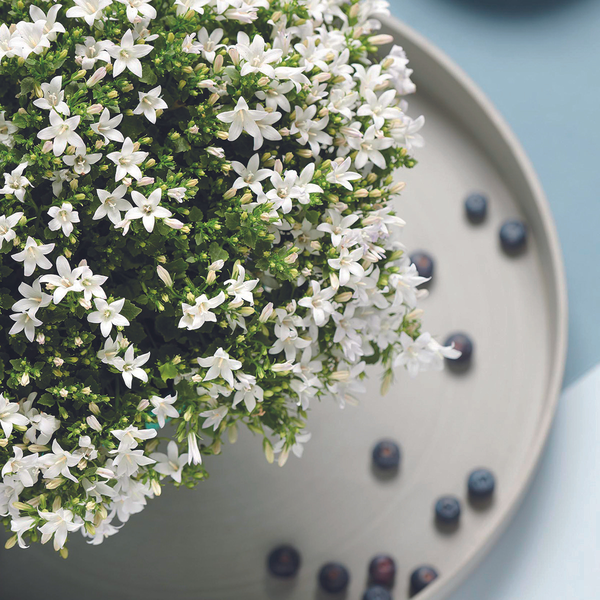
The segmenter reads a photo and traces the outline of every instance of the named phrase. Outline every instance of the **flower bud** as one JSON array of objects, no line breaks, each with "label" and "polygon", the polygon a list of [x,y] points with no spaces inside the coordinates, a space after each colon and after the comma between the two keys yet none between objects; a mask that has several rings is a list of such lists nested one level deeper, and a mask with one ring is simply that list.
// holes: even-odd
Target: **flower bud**
[{"label": "flower bud", "polygon": [[89,89],[102,80],[106,76],[107,72],[105,67],[101,67],[96,70],[92,76],[87,80],[86,85]]},{"label": "flower bud", "polygon": [[274,307],[272,302],[269,302],[263,309],[259,317],[259,322],[264,323],[266,323],[273,313],[274,311]]},{"label": "flower bud", "polygon": [[102,427],[95,415],[91,415],[86,418],[86,421],[88,425],[89,426],[96,431],[100,432],[102,429]]},{"label": "flower bud", "polygon": [[158,276],[168,288],[173,286],[173,281],[169,273],[162,265],[158,265],[157,268],[157,272]]},{"label": "flower bud", "polygon": [[393,36],[386,34],[377,34],[379,35],[372,36],[367,39],[368,42],[373,45],[383,45],[388,44],[393,42],[394,40]]}]

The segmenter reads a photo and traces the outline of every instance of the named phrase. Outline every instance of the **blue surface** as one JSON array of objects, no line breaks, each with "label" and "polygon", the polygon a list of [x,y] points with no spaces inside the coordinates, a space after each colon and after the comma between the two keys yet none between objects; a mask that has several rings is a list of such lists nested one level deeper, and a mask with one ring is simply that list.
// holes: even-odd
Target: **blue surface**
[{"label": "blue surface", "polygon": [[593,0],[391,0],[392,13],[424,35],[456,61],[488,95],[516,133],[537,170],[553,210],[563,249],[569,287],[570,317],[569,350],[565,383],[570,383],[600,361],[600,280],[597,275],[600,262],[600,90],[600,2]]}]

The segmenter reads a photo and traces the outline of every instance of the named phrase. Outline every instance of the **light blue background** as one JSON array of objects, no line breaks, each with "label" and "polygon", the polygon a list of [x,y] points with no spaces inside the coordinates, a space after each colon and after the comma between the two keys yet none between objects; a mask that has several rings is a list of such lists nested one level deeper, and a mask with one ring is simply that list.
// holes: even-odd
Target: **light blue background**
[{"label": "light blue background", "polygon": [[571,382],[600,361],[600,153],[600,3],[596,0],[390,0],[393,14],[430,39],[459,64],[488,95],[516,133],[537,170],[553,210],[563,248],[569,287],[570,315],[569,351],[565,383]]},{"label": "light blue background", "polygon": [[515,131],[538,172],[552,208],[563,248],[569,289],[570,315],[569,349],[565,385],[572,384],[563,394],[546,453],[531,489],[514,521],[478,570],[452,595],[450,600],[593,600],[600,598],[600,478],[600,367],[592,368],[600,362],[600,163],[600,2],[593,0],[392,0],[392,12],[435,43],[456,61],[484,90]]}]

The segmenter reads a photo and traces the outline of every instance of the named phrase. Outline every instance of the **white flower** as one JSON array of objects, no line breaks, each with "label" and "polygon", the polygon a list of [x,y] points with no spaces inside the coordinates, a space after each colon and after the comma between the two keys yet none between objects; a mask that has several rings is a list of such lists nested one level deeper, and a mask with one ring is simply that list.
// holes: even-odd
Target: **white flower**
[{"label": "white flower", "polygon": [[107,145],[111,141],[122,142],[124,141],[124,137],[122,133],[116,129],[123,119],[123,114],[119,114],[112,118],[110,116],[110,112],[108,108],[105,108],[101,114],[98,123],[92,124],[91,128],[96,134],[104,136],[104,141]]},{"label": "white flower", "polygon": [[[0,111],[0,143],[12,148],[13,142],[12,135],[18,131],[18,127],[17,127],[10,121],[6,121],[5,116],[5,111]],[[1,56],[1,44],[0,42],[0,58]],[[4,23],[0,28],[0,32],[2,27],[5,27]]]},{"label": "white flower", "polygon": [[62,91],[62,76],[57,76],[52,79],[50,83],[42,83],[41,88],[44,95],[43,98],[36,99],[33,103],[34,105],[43,110],[54,110],[67,116],[70,116],[70,110],[64,99],[64,91]]},{"label": "white flower", "polygon": [[263,190],[261,182],[269,177],[274,173],[271,169],[260,169],[260,158],[258,154],[254,154],[249,160],[247,166],[237,161],[232,161],[231,164],[233,169],[239,176],[234,182],[232,187],[237,190],[248,186],[256,195],[261,194]]},{"label": "white flower", "polygon": [[152,396],[149,400],[154,407],[151,412],[156,415],[158,423],[161,428],[165,426],[167,418],[177,418],[179,414],[178,410],[173,405],[177,399],[177,393],[173,396],[170,395],[163,398],[156,396]]},{"label": "white flower", "polygon": [[5,195],[10,194],[14,195],[21,203],[24,199],[25,193],[25,188],[31,185],[31,184],[27,178],[23,176],[23,172],[28,165],[27,162],[23,162],[10,173],[4,173],[5,183],[4,187],[0,189],[0,193]]},{"label": "white flower", "polygon": [[62,448],[55,438],[52,445],[52,452],[44,454],[40,459],[40,463],[43,471],[44,478],[51,479],[57,478],[61,475],[78,484],[78,480],[71,473],[69,469],[75,466],[79,462],[80,458]]},{"label": "white flower", "polygon": [[318,156],[320,151],[320,144],[326,145],[330,145],[334,142],[330,135],[322,130],[328,125],[329,119],[329,115],[317,121],[313,120],[317,111],[316,105],[311,105],[305,110],[298,106],[295,106],[295,119],[290,130],[291,135],[300,134],[298,140],[301,145],[309,144],[314,157]]},{"label": "white flower", "polygon": [[19,50],[20,57],[26,58],[32,53],[40,55],[45,49],[50,47],[50,42],[48,36],[44,34],[45,24],[42,22],[33,23],[21,21],[17,24],[16,29],[18,36],[14,36],[14,47]]},{"label": "white flower", "polygon": [[56,4],[51,7],[47,15],[42,9],[37,6],[29,6],[29,15],[31,16],[31,20],[35,23],[41,22],[44,29],[44,35],[52,42],[56,40],[56,33],[65,33],[65,29],[62,24],[56,22],[56,17],[58,16],[58,12],[61,8],[63,4]]},{"label": "white flower", "polygon": [[140,14],[142,18],[151,19],[155,19],[157,15],[156,9],[149,4],[154,0],[116,0],[127,7],[126,13],[128,18],[131,23],[135,23]]},{"label": "white flower", "polygon": [[401,350],[394,360],[394,367],[403,366],[407,368],[410,377],[414,377],[422,370],[429,367],[429,366],[435,358],[435,353],[429,346],[431,339],[430,333],[423,333],[414,341],[407,333],[403,331],[400,335],[400,340]]},{"label": "white flower", "polygon": [[174,481],[181,483],[183,467],[188,460],[188,454],[186,453],[179,455],[177,443],[174,441],[170,441],[167,447],[167,454],[157,452],[150,455],[156,462],[153,468],[155,471],[165,476],[171,476]]},{"label": "white flower", "polygon": [[73,224],[81,222],[77,211],[74,211],[72,205],[69,203],[63,203],[61,207],[53,206],[48,210],[48,215],[53,218],[48,224],[49,229],[54,231],[62,228],[62,232],[66,237],[70,236],[74,229]]},{"label": "white flower", "polygon": [[358,151],[355,160],[355,166],[359,169],[363,167],[370,161],[376,166],[382,169],[386,168],[386,162],[381,150],[389,148],[394,144],[394,139],[385,137],[372,125],[366,131],[362,138],[350,138],[348,142],[350,146]]},{"label": "white flower", "polygon": [[52,264],[45,256],[54,250],[55,243],[38,245],[36,241],[30,236],[28,236],[24,251],[11,255],[15,261],[24,263],[24,275],[29,276],[35,271],[36,267],[47,269],[51,268]]},{"label": "white flower", "polygon": [[342,247],[338,258],[332,259],[328,259],[328,264],[334,269],[339,270],[339,281],[340,285],[346,285],[349,281],[351,275],[361,278],[364,274],[364,269],[357,261],[361,260],[364,253],[361,247],[350,252],[347,248]]},{"label": "white flower", "polygon": [[11,531],[17,534],[18,542],[20,548],[24,549],[30,547],[25,544],[22,536],[27,532],[31,530],[34,526],[36,521],[33,517],[28,517],[14,516],[11,521]]},{"label": "white flower", "polygon": [[123,430],[112,430],[111,434],[115,436],[120,442],[120,448],[135,449],[138,445],[139,441],[151,439],[157,436],[157,431],[154,429],[139,429],[134,426],[129,426]]},{"label": "white flower", "polygon": [[77,523],[73,522],[74,516],[73,511],[66,509],[60,508],[54,512],[44,511],[39,511],[39,516],[47,522],[38,529],[42,534],[41,540],[42,544],[46,543],[54,536],[53,546],[56,551],[60,550],[64,545],[67,539],[69,532],[73,532],[78,530],[83,526],[83,522]]},{"label": "white flower", "polygon": [[190,431],[187,436],[188,448],[188,464],[202,464],[202,456],[198,446],[198,438],[196,432]]},{"label": "white flower", "polygon": [[43,140],[53,140],[53,151],[55,156],[61,156],[66,148],[67,144],[71,145],[77,148],[81,148],[85,149],[85,144],[80,136],[75,132],[80,122],[80,116],[76,116],[63,120],[55,110],[50,110],[50,120],[51,126],[38,132],[37,137]]},{"label": "white flower", "polygon": [[78,60],[81,60],[81,65],[84,70],[90,70],[94,68],[95,64],[99,60],[106,63],[111,63],[111,58],[107,51],[112,43],[107,40],[97,42],[92,36],[87,36],[84,41],[84,44],[77,44],[75,49]]},{"label": "white flower", "polygon": [[356,112],[357,116],[372,116],[374,125],[378,129],[382,128],[386,120],[391,120],[400,118],[402,114],[401,110],[396,106],[392,106],[395,101],[396,95],[396,90],[390,90],[383,92],[379,97],[371,89],[366,89],[364,95],[367,103],[360,106]]},{"label": "white flower", "polygon": [[95,298],[94,303],[97,310],[89,314],[87,318],[90,323],[100,323],[101,332],[104,337],[108,337],[113,326],[127,326],[131,323],[120,313],[125,303],[125,299],[117,300],[109,304],[107,301],[101,298]]},{"label": "white flower", "polygon": [[300,173],[295,182],[293,190],[293,194],[297,199],[300,204],[310,204],[310,194],[317,193],[323,193],[323,189],[319,185],[311,183],[315,170],[315,163],[310,163]]},{"label": "white flower", "polygon": [[212,426],[215,432],[228,412],[228,408],[225,404],[217,408],[208,410],[200,413],[199,417],[203,417],[206,419],[202,426],[203,429],[208,428]]},{"label": "white flower", "polygon": [[312,294],[301,299],[298,303],[301,307],[310,308],[315,324],[320,327],[328,321],[329,317],[334,311],[333,305],[330,301],[336,292],[332,287],[322,290],[319,281],[312,280],[310,283]]},{"label": "white flower", "polygon": [[113,77],[116,77],[126,69],[128,69],[135,75],[140,78],[142,77],[142,65],[139,59],[147,55],[153,50],[153,46],[142,44],[135,44],[132,31],[128,30],[122,37],[120,46],[115,44],[108,48],[107,50],[111,57],[115,59],[113,70]]},{"label": "white flower", "polygon": [[48,283],[54,286],[53,298],[54,304],[58,304],[66,295],[69,292],[82,292],[83,288],[80,281],[80,277],[83,271],[83,267],[77,267],[72,270],[68,261],[65,256],[60,255],[56,261],[56,268],[58,275],[45,275],[40,278],[40,282],[44,283]]},{"label": "white flower", "polygon": [[45,445],[49,442],[53,435],[60,427],[60,421],[53,416],[37,410],[33,405],[37,394],[33,391],[26,400],[22,402],[21,411],[30,420],[30,425],[25,434],[25,438],[33,444]]},{"label": "white flower", "polygon": [[4,397],[2,393],[0,393],[0,426],[2,427],[6,440],[10,437],[12,433],[14,425],[25,427],[29,422],[28,418],[19,412],[20,407],[18,403],[13,403]]},{"label": "white flower", "polygon": [[415,148],[420,148],[424,145],[424,141],[422,137],[418,132],[421,130],[425,123],[425,118],[422,116],[414,120],[404,114],[403,116],[401,125],[390,130],[390,134],[394,139],[396,143],[404,147],[409,151]]},{"label": "white flower", "polygon": [[341,185],[352,192],[353,187],[350,181],[354,180],[361,179],[361,175],[355,172],[349,171],[351,164],[351,160],[348,156],[343,162],[339,159],[331,163],[331,172],[326,175],[326,180],[331,183]]},{"label": "white flower", "polygon": [[311,340],[305,339],[300,337],[294,328],[282,331],[281,330],[276,341],[269,350],[269,354],[277,354],[283,351],[285,351],[286,360],[293,362],[296,358],[297,349],[305,349],[311,345]]},{"label": "white flower", "polygon": [[74,0],[75,6],[69,9],[65,15],[69,18],[76,18],[80,17],[84,19],[91,28],[96,20],[102,20],[104,17],[103,10],[112,4],[112,0]]},{"label": "white flower", "polygon": [[9,216],[4,215],[0,216],[0,249],[5,241],[10,242],[16,237],[16,233],[13,229],[20,220],[24,213],[20,212],[16,212]]},{"label": "white flower", "polygon": [[122,333],[119,332],[115,340],[110,337],[106,339],[103,349],[97,352],[97,356],[103,363],[108,364],[113,364],[115,358],[121,350],[122,348],[121,344],[123,340]]},{"label": "white flower", "polygon": [[280,59],[282,55],[282,49],[273,49],[265,51],[265,42],[261,35],[255,35],[251,43],[248,35],[244,32],[239,32],[237,38],[238,44],[235,46],[244,62],[240,73],[242,77],[252,73],[260,72],[269,77],[273,78],[275,75],[274,69],[270,64]]},{"label": "white flower", "polygon": [[15,43],[17,39],[20,35],[13,31],[13,33],[6,24],[2,23],[0,26],[0,61],[4,58],[11,58],[18,54],[18,48]]},{"label": "white flower", "polygon": [[254,376],[241,373],[236,374],[237,380],[234,386],[236,391],[232,406],[234,409],[242,400],[250,414],[256,406],[257,402],[262,402],[264,392],[262,388],[256,384],[256,379]]},{"label": "white flower", "polygon": [[123,198],[128,189],[126,185],[121,185],[111,192],[104,190],[97,189],[96,192],[100,200],[101,204],[96,210],[93,216],[93,220],[98,220],[106,216],[115,225],[122,221],[121,211],[126,211],[133,208],[130,202]]},{"label": "white flower", "polygon": [[131,388],[133,379],[135,377],[145,382],[148,382],[148,376],[142,367],[150,358],[150,352],[141,355],[134,359],[134,349],[132,345],[127,348],[124,358],[119,357],[115,357],[112,363],[116,368],[122,372],[123,379],[127,387]]},{"label": "white flower", "polygon": [[205,27],[202,27],[197,34],[198,40],[198,50],[202,51],[203,57],[211,63],[213,62],[216,54],[216,51],[225,46],[219,43],[223,36],[223,30],[219,28],[212,31],[209,35]]},{"label": "white flower", "polygon": [[52,299],[51,295],[44,293],[41,289],[40,278],[37,278],[32,284],[31,286],[23,282],[19,286],[18,290],[24,298],[16,302],[12,306],[12,310],[19,312],[27,312],[33,317],[39,308],[43,308],[49,305]]},{"label": "white flower", "polygon": [[224,285],[228,286],[226,289],[227,293],[234,296],[233,303],[243,302],[245,301],[252,305],[254,304],[252,291],[260,281],[257,279],[245,281],[245,268],[240,265],[239,264],[237,278],[233,278],[226,281]]},{"label": "white flower", "polygon": [[93,297],[106,298],[106,294],[102,288],[102,284],[106,282],[108,278],[107,276],[98,275],[94,275],[91,269],[86,264],[82,265],[80,262],[80,267],[82,270],[80,274],[80,281],[84,294],[84,299],[90,301]]},{"label": "white flower", "polygon": [[78,148],[75,155],[68,155],[63,158],[64,162],[69,166],[73,167],[74,172],[79,175],[83,175],[88,174],[91,170],[91,166],[96,163],[102,158],[102,154],[97,153],[91,154],[86,154],[85,149]]},{"label": "white flower", "polygon": [[134,476],[138,471],[140,466],[147,466],[154,463],[154,460],[144,455],[143,450],[133,450],[127,447],[120,447],[116,450],[112,450],[110,453],[117,456],[114,459],[114,466],[117,467],[116,472],[117,477],[122,478],[128,478]]},{"label": "white flower", "polygon": [[350,234],[352,231],[351,227],[355,222],[359,220],[359,215],[353,214],[343,217],[339,211],[331,209],[328,209],[329,217],[332,223],[322,223],[316,228],[320,231],[332,234],[331,235],[331,242],[333,246],[337,248],[341,243],[343,238]]},{"label": "white flower", "polygon": [[142,173],[138,165],[142,163],[148,156],[148,152],[135,151],[135,146],[131,139],[127,137],[124,142],[121,151],[109,153],[106,157],[117,165],[115,179],[115,181],[119,181],[127,175],[131,175],[134,179],[138,180],[142,178]]},{"label": "white flower", "polygon": [[225,111],[218,114],[217,117],[222,122],[231,124],[229,130],[228,140],[232,142],[239,138],[239,137],[244,130],[255,140],[255,150],[261,147],[263,142],[263,137],[261,131],[256,123],[270,114],[262,110],[255,110],[249,109],[247,102],[242,96],[237,101],[236,107],[231,111]]},{"label": "white flower", "polygon": [[232,388],[234,384],[233,371],[242,368],[242,363],[238,360],[232,359],[226,351],[219,347],[212,357],[204,358],[198,358],[198,363],[204,368],[209,369],[202,381],[209,381],[220,377],[224,379]]},{"label": "white flower", "polygon": [[159,97],[161,93],[161,86],[158,86],[148,92],[138,92],[139,96],[139,105],[134,109],[133,114],[142,114],[152,123],[156,123],[156,111],[168,108],[167,103]]},{"label": "white flower", "polygon": [[174,4],[177,6],[177,15],[185,15],[190,9],[202,15],[204,11],[202,7],[209,4],[210,0],[176,0]]},{"label": "white flower", "polygon": [[155,219],[169,218],[173,214],[168,209],[159,206],[162,193],[161,188],[157,188],[147,198],[137,191],[131,191],[131,197],[136,206],[128,210],[125,216],[125,220],[142,219],[143,226],[148,232],[152,232],[154,228]]},{"label": "white flower", "polygon": [[274,79],[267,90],[260,90],[254,93],[257,98],[265,102],[266,106],[274,110],[280,108],[286,112],[291,112],[291,107],[287,96],[294,87],[294,83],[292,81],[280,82]]},{"label": "white flower", "polygon": [[324,233],[316,229],[313,224],[306,219],[305,218],[300,226],[297,222],[291,232],[294,237],[294,245],[298,247],[300,251],[305,251],[313,255],[316,251],[313,243],[324,236]]},{"label": "white flower", "polygon": [[222,290],[218,295],[210,299],[204,294],[196,298],[194,306],[182,302],[183,315],[178,324],[178,328],[186,328],[189,330],[199,329],[206,322],[217,322],[216,315],[210,310],[221,305],[225,300],[225,295]]}]

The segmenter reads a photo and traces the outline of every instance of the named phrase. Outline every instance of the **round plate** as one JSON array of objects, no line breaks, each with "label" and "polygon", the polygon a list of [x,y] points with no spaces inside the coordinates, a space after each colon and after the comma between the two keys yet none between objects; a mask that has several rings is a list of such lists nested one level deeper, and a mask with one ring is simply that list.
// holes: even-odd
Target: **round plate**
[{"label": "round plate", "polygon": [[[475,344],[474,364],[468,373],[426,373],[413,380],[401,372],[387,397],[379,397],[379,373],[372,371],[362,404],[342,410],[332,403],[315,404],[308,424],[313,437],[300,461],[292,457],[283,469],[266,463],[259,441],[245,431],[235,445],[224,445],[222,456],[206,459],[211,478],[191,492],[167,486],[162,496],[150,502],[143,514],[132,517],[120,534],[98,547],[86,546],[80,536],[73,536],[67,562],[47,547],[3,551],[0,560],[1,596],[30,598],[47,595],[65,600],[79,598],[83,589],[87,600],[143,598],[147,600],[311,600],[323,597],[316,587],[319,566],[334,559],[347,565],[352,575],[347,599],[359,599],[366,584],[368,562],[377,552],[393,554],[399,567],[394,594],[395,600],[407,599],[410,572],[420,564],[433,564],[442,576],[419,596],[423,600],[441,599],[464,577],[496,539],[521,500],[547,438],[561,384],[566,347],[566,291],[558,241],[546,201],[528,160],[506,125],[472,82],[438,50],[398,21],[388,19],[388,28],[408,53],[419,91],[410,101],[411,115],[426,114],[426,148],[416,154],[420,164],[414,171],[399,173],[409,183],[396,208],[407,223],[403,240],[410,250],[425,249],[436,258],[436,273],[425,302],[425,328],[442,339],[457,329],[471,334]],[[275,581],[265,573],[267,552],[280,543],[292,543],[302,554],[302,570],[293,582]],[[480,466],[491,468],[498,478],[493,504],[484,510],[474,510],[466,500],[466,481],[469,471]],[[383,437],[397,440],[402,448],[402,467],[395,477],[383,479],[371,470],[371,449]],[[526,254],[509,258],[499,247],[498,229],[508,217],[520,217],[527,222],[531,236]],[[434,502],[442,494],[458,495],[464,505],[459,528],[454,533],[440,532],[434,524]],[[479,226],[468,224],[462,202],[471,191],[481,191],[490,197],[488,220]]]}]

